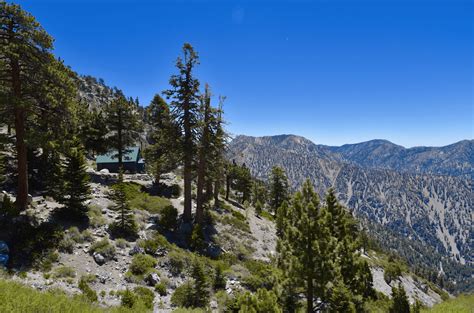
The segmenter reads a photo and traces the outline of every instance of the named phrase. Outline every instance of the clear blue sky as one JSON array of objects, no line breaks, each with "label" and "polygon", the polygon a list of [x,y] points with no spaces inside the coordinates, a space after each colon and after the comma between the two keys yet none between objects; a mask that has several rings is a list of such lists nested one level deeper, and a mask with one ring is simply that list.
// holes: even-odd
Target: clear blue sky
[{"label": "clear blue sky", "polygon": [[32,13],[55,39],[55,53],[76,71],[105,79],[107,84],[121,88],[129,96],[138,97],[143,105],[147,105],[154,94],[167,88],[169,76],[174,72],[174,62],[184,42],[190,42],[201,55],[201,64],[197,73],[202,82],[209,82],[215,95],[227,95],[225,108],[229,131],[234,134],[265,135],[291,133],[305,136],[317,143],[337,145],[381,138],[406,146],[425,145],[442,145],[474,137],[473,88],[473,0],[396,0],[246,1],[135,1],[113,0],[63,1],[20,0],[16,2]]}]

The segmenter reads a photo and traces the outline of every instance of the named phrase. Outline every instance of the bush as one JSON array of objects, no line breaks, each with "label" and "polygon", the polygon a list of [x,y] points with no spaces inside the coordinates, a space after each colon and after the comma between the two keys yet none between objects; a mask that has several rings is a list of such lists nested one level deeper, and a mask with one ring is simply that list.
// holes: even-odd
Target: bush
[{"label": "bush", "polygon": [[116,245],[117,247],[122,249],[127,247],[128,246],[128,242],[124,239],[122,238],[120,238],[116,240]]},{"label": "bush", "polygon": [[170,200],[162,197],[156,196],[151,196],[148,194],[142,192],[134,194],[132,198],[127,197],[129,201],[131,208],[145,211],[154,214],[160,213],[165,207],[172,205],[171,204]]},{"label": "bush", "polygon": [[84,241],[91,242],[95,239],[94,238],[91,231],[89,229],[85,229],[87,230],[84,230],[81,234]]},{"label": "bush", "polygon": [[92,289],[90,287],[87,281],[87,278],[82,277],[79,282],[78,286],[80,290],[81,290],[88,301],[93,302],[97,302],[98,298],[97,293]]},{"label": "bush", "polygon": [[57,262],[59,259],[59,255],[56,251],[48,250],[43,255],[35,265],[35,269],[36,268],[43,272],[48,272],[52,269],[53,263]]},{"label": "bush", "polygon": [[193,227],[193,229],[190,240],[190,246],[193,250],[198,251],[202,251],[206,246],[204,235],[201,225],[198,224]]},{"label": "bush", "polygon": [[60,266],[62,267],[57,267],[54,271],[53,276],[56,278],[74,278],[76,275],[76,273],[74,269],[70,267],[66,266]]},{"label": "bush", "polygon": [[402,275],[402,273],[401,266],[397,263],[393,262],[389,262],[387,266],[385,267],[384,272],[384,279],[389,285],[390,283],[390,282],[396,279]]},{"label": "bush", "polygon": [[168,258],[170,267],[170,271],[173,275],[177,275],[181,273],[185,267],[186,266],[190,265],[190,261],[188,256],[183,252],[181,251],[173,250],[168,254]]},{"label": "bush", "polygon": [[58,245],[58,249],[60,252],[72,254],[74,250],[75,241],[70,237],[67,235],[65,235]]},{"label": "bush", "polygon": [[106,220],[102,213],[102,209],[98,206],[94,205],[89,207],[88,215],[89,219],[89,222],[90,226],[94,227],[94,228],[102,226],[106,224]]},{"label": "bush", "polygon": [[150,309],[153,309],[153,303],[155,296],[153,292],[149,289],[148,288],[139,286],[134,288],[134,292],[136,295],[139,301],[141,301],[144,305],[146,307]]},{"label": "bush", "polygon": [[171,303],[176,306],[181,307],[191,307],[193,303],[192,302],[192,297],[190,296],[193,292],[193,286],[191,282],[187,281],[184,283],[175,290],[171,298]]},{"label": "bush", "polygon": [[156,251],[160,248],[165,248],[169,249],[171,246],[170,244],[165,237],[159,234],[155,234],[151,239],[144,240],[140,240],[138,243],[139,246],[144,249],[147,254],[154,255]]},{"label": "bush", "polygon": [[175,230],[177,226],[178,210],[172,205],[168,205],[161,210],[159,224],[164,230],[169,231]]},{"label": "bush", "polygon": [[114,257],[115,253],[115,248],[110,242],[107,238],[102,239],[102,240],[94,242],[91,246],[89,250],[89,254],[97,253],[101,254],[103,256],[107,259],[111,259]]},{"label": "bush", "polygon": [[157,264],[157,261],[152,257],[148,255],[140,254],[138,254],[133,257],[132,262],[129,269],[132,274],[137,275],[143,275],[149,272],[149,270],[154,268]]},{"label": "bush", "polygon": [[135,294],[127,288],[124,292],[121,293],[121,304],[123,307],[132,308],[133,308],[137,300],[137,298]]},{"label": "bush", "polygon": [[167,287],[165,283],[163,282],[158,283],[160,284],[155,285],[155,291],[161,296],[166,296],[167,294]]}]

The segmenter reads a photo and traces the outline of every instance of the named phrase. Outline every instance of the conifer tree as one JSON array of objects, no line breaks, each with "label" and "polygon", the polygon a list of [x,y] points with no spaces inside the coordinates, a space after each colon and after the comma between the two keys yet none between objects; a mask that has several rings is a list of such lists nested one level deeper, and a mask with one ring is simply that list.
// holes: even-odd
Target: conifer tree
[{"label": "conifer tree", "polygon": [[78,218],[82,218],[86,216],[87,208],[85,201],[90,198],[90,194],[89,177],[86,171],[86,162],[82,148],[78,145],[71,148],[66,155],[64,174],[64,181],[63,194],[61,197],[60,201],[71,215]]},{"label": "conifer tree", "polygon": [[37,138],[44,138],[43,134],[50,134],[45,130],[32,125],[47,121],[50,129],[61,129],[57,127],[67,118],[61,112],[67,111],[67,107],[75,95],[70,92],[74,89],[70,71],[61,62],[56,60],[51,52],[53,40],[30,14],[22,10],[20,6],[2,1],[0,5],[0,39],[2,43],[0,47],[0,84],[1,112],[8,125],[13,125],[15,130],[18,187],[16,204],[19,210],[23,210],[27,208],[28,188],[28,145]]},{"label": "conifer tree", "polygon": [[203,117],[200,124],[201,124],[200,138],[198,148],[197,182],[196,211],[196,221],[198,224],[202,224],[204,215],[203,208],[205,199],[203,191],[208,169],[208,160],[210,157],[211,150],[212,124],[213,114],[211,106],[211,93],[208,85],[206,85],[204,94],[201,98],[201,103],[200,110]]},{"label": "conifer tree", "polygon": [[331,282],[335,275],[334,265],[332,256],[334,252],[334,241],[331,237],[329,230],[322,222],[326,217],[327,212],[324,208],[320,208],[319,198],[315,192],[309,179],[303,185],[302,190],[297,192],[292,200],[285,218],[281,223],[282,233],[278,248],[280,253],[279,264],[288,277],[293,277],[304,290],[306,298],[306,308],[308,313],[313,312],[315,300],[318,298],[324,302],[328,302],[328,283]]},{"label": "conifer tree", "polygon": [[194,287],[191,295],[193,305],[191,306],[198,308],[202,308],[206,307],[209,303],[210,297],[209,285],[206,274],[202,264],[197,258],[194,262],[191,275],[194,281],[193,286]]},{"label": "conifer tree", "polygon": [[181,145],[183,157],[184,203],[184,207],[183,218],[184,222],[190,222],[192,210],[192,182],[193,176],[192,172],[193,168],[195,148],[196,144],[195,129],[198,118],[199,82],[193,75],[193,70],[199,63],[198,55],[190,44],[185,43],[183,47],[183,57],[178,57],[176,64],[179,73],[171,76],[170,81],[171,89],[164,92],[168,99],[172,99],[170,105],[174,116],[182,134]]},{"label": "conifer tree", "polygon": [[392,303],[390,309],[389,307],[389,312],[392,313],[410,313],[410,305],[405,291],[403,287],[399,284],[398,288],[394,286],[392,288]]},{"label": "conifer tree", "polygon": [[233,186],[235,190],[241,193],[241,202],[242,204],[250,200],[250,198],[252,187],[252,176],[249,168],[244,164],[241,166],[236,166],[234,169],[234,186]]},{"label": "conifer tree", "polygon": [[289,186],[287,177],[283,168],[276,166],[272,168],[270,179],[270,195],[269,193],[270,201],[270,206],[273,212],[276,214],[278,209],[282,204],[282,203],[289,198]]},{"label": "conifer tree", "polygon": [[138,229],[134,216],[133,211],[130,207],[127,199],[125,189],[125,185],[123,179],[123,173],[124,172],[120,171],[118,181],[116,185],[114,186],[114,190],[112,198],[115,203],[113,209],[119,213],[117,219],[110,226],[110,230],[115,236],[124,238],[131,237],[135,237],[137,233]]},{"label": "conifer tree", "polygon": [[134,101],[126,99],[122,92],[118,91],[116,97],[111,103],[106,106],[106,121],[108,128],[112,135],[108,137],[110,145],[117,153],[114,157],[118,158],[119,169],[123,169],[123,156],[129,151],[128,148],[134,143],[138,136],[138,131],[140,127]]},{"label": "conifer tree", "polygon": [[156,94],[145,112],[147,122],[151,124],[153,128],[150,140],[152,143],[145,152],[148,170],[153,174],[155,185],[159,185],[161,176],[162,174],[170,171],[176,168],[180,157],[179,145],[180,141],[180,131],[178,126],[173,119],[168,105],[163,98]]},{"label": "conifer tree", "polygon": [[43,152],[46,165],[43,175],[42,175],[44,179],[45,195],[49,196],[56,200],[60,200],[62,195],[65,181],[64,182],[65,175],[63,175],[62,162],[61,157],[57,150],[52,150],[50,151],[45,151]]},{"label": "conifer tree", "polygon": [[87,110],[87,108],[80,113],[84,115],[84,119],[79,131],[86,151],[92,155],[102,154],[106,153],[109,149],[109,142],[107,138],[108,130],[107,126],[106,119],[103,112],[95,108],[91,110]]},{"label": "conifer tree", "polygon": [[223,117],[223,104],[225,100],[225,97],[221,96],[219,98],[219,104],[218,108],[216,112],[215,125],[215,133],[212,142],[212,148],[211,157],[212,163],[210,171],[211,172],[211,176],[214,182],[214,189],[213,193],[214,199],[214,206],[218,206],[219,200],[219,194],[223,180],[224,178],[222,174],[225,168],[225,157],[226,141],[228,136],[223,127],[224,122]]}]

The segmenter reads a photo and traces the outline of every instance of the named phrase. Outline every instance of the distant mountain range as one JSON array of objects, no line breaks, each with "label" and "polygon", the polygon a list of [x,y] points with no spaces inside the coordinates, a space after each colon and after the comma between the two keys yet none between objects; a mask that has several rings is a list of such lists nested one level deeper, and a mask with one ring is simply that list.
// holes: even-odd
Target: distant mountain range
[{"label": "distant mountain range", "polygon": [[[329,187],[335,187],[340,200],[360,218],[381,225],[392,233],[398,234],[400,239],[407,238],[413,242],[412,250],[428,245],[436,256],[430,256],[431,265],[440,266],[432,260],[443,260],[446,264],[454,262],[468,267],[474,263],[472,224],[473,217],[474,199],[472,180],[474,172],[474,140],[467,140],[443,147],[419,147],[407,149],[385,140],[374,140],[357,144],[350,144],[337,147],[318,145],[303,137],[292,135],[262,137],[236,136],[230,144],[228,157],[248,166],[256,177],[265,180],[274,165],[283,166],[293,188],[298,188],[307,177],[311,180],[322,197]],[[472,276],[472,268],[465,275]],[[385,237],[378,233],[378,237]]]}]

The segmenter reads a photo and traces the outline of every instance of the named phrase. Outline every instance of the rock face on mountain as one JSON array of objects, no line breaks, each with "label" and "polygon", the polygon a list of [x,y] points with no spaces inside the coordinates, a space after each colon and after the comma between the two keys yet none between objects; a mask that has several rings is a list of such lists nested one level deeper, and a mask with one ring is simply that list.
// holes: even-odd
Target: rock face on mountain
[{"label": "rock face on mountain", "polygon": [[322,197],[329,187],[335,187],[341,202],[354,212],[356,216],[381,225],[405,238],[409,238],[423,245],[428,245],[447,260],[467,265],[473,262],[472,224],[474,203],[474,196],[471,176],[473,167],[472,147],[474,141],[465,141],[445,147],[437,148],[418,148],[406,149],[386,141],[376,140],[354,145],[347,145],[340,147],[332,147],[317,145],[302,137],[290,135],[259,137],[238,136],[230,143],[229,158],[234,159],[240,164],[245,163],[255,176],[265,180],[274,165],[283,166],[293,188],[298,188],[307,177],[311,180]]}]

